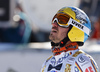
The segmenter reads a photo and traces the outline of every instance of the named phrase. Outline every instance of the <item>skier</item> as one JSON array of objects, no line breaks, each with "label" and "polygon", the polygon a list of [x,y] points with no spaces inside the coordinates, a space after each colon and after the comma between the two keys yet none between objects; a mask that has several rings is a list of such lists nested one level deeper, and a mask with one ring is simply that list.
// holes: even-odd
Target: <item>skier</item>
[{"label": "skier", "polygon": [[49,38],[51,41],[51,46],[52,46],[51,50],[53,53],[53,55],[46,60],[43,65],[41,69],[41,72],[99,72],[98,69],[96,62],[95,62],[91,56],[87,54],[83,51],[79,49],[79,46],[83,46],[85,41],[87,40],[90,35],[91,29],[91,24],[89,19],[85,12],[80,9],[76,7],[64,7],[60,9],[55,15],[52,20],[52,27]]}]

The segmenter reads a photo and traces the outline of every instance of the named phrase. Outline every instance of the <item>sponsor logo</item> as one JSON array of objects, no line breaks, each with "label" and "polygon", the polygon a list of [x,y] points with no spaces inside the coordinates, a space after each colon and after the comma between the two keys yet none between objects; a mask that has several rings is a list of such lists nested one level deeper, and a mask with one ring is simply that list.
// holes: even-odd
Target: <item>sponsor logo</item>
[{"label": "sponsor logo", "polygon": [[64,56],[64,57],[59,58],[59,60],[57,62],[58,65],[60,63],[70,55],[73,53],[71,52],[68,53],[67,52]]},{"label": "sponsor logo", "polygon": [[84,26],[73,20],[72,19],[72,24],[83,30]]},{"label": "sponsor logo", "polygon": [[65,72],[71,72],[71,65],[70,64],[66,64]]},{"label": "sponsor logo", "polygon": [[78,59],[79,62],[81,63],[85,62],[85,60],[81,55]]},{"label": "sponsor logo", "polygon": [[68,52],[70,53],[67,53],[62,57],[58,59],[58,61],[55,60],[55,57],[52,57],[51,62],[52,65],[55,65],[55,63],[60,64],[61,62],[72,54],[72,52]]},{"label": "sponsor logo", "polygon": [[86,72],[94,72],[92,69],[91,65],[90,67],[86,68],[85,71]]},{"label": "sponsor logo", "polygon": [[71,65],[70,64],[66,64],[65,72],[71,72]]},{"label": "sponsor logo", "polygon": [[82,51],[77,51],[77,53],[76,51],[74,55],[73,53],[73,57],[77,57],[78,55],[82,53]]}]

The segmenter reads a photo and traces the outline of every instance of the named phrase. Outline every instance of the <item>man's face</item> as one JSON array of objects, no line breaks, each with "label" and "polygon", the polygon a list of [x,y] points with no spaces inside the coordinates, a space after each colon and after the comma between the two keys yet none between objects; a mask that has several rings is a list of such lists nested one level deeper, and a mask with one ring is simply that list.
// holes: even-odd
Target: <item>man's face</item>
[{"label": "man's face", "polygon": [[58,22],[54,22],[53,24],[52,22],[52,27],[49,37],[49,39],[55,43],[57,43],[64,39],[67,35],[67,33],[69,29],[69,27],[67,28],[61,27],[56,23]]}]

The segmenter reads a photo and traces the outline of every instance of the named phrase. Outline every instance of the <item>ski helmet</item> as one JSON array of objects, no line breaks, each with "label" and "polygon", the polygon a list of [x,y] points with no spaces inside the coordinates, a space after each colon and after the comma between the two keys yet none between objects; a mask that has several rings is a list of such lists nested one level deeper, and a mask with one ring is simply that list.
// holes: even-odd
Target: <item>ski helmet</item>
[{"label": "ski helmet", "polygon": [[76,7],[64,7],[60,9],[53,18],[52,22],[53,21],[57,20],[55,21],[57,21],[59,26],[66,27],[68,27],[70,25],[73,27],[69,30],[71,31],[68,31],[68,34],[67,34],[70,41],[73,42],[77,42],[80,46],[84,44],[84,43],[88,38],[90,36],[91,28],[91,24],[89,19],[85,12],[80,9]]}]

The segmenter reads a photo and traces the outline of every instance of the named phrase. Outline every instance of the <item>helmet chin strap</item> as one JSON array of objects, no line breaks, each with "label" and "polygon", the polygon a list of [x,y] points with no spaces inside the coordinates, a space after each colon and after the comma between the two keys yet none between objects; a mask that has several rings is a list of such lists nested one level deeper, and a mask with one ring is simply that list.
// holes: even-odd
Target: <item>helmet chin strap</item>
[{"label": "helmet chin strap", "polygon": [[[52,40],[51,45],[52,46],[58,46],[62,47],[66,45],[65,44],[69,41],[70,41],[69,36],[68,38],[68,34],[65,38],[58,43],[54,43]],[[70,27],[67,33],[67,35],[69,31],[70,31],[72,27],[70,24]]]},{"label": "helmet chin strap", "polygon": [[58,46],[59,45],[61,47],[65,46],[65,45],[69,40],[68,36],[66,37],[58,43],[54,43],[52,40],[51,45],[52,46]]}]

